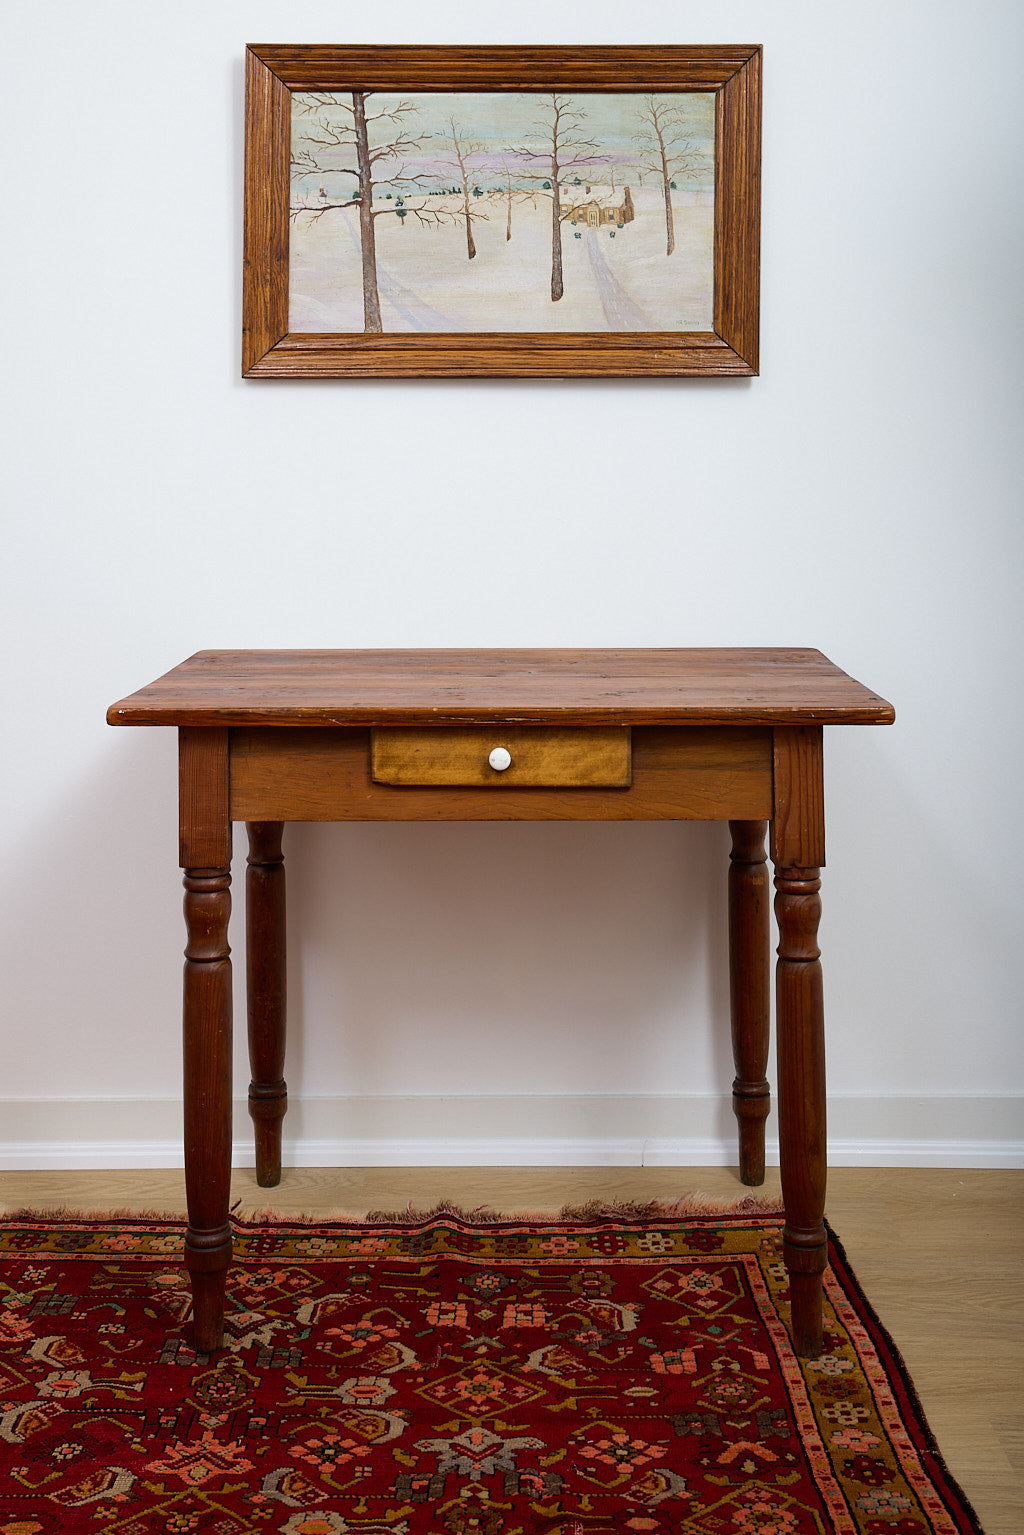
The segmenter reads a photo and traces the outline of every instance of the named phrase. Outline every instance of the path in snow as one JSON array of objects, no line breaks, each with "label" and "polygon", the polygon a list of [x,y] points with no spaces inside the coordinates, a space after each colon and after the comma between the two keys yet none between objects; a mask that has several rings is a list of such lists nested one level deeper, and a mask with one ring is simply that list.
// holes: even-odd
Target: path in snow
[{"label": "path in snow", "polygon": [[[380,299],[386,300],[413,329],[422,332],[452,331],[456,328],[450,320],[423,301],[416,293],[399,283],[382,266],[378,257],[376,264],[377,286]],[[342,214],[348,234],[361,256],[361,241],[359,235],[352,225],[348,210],[344,209]]]},{"label": "path in snow", "polygon": [[648,331],[657,329],[621,286],[609,267],[600,247],[597,235],[588,228],[586,235],[589,259],[609,330],[620,331]]}]

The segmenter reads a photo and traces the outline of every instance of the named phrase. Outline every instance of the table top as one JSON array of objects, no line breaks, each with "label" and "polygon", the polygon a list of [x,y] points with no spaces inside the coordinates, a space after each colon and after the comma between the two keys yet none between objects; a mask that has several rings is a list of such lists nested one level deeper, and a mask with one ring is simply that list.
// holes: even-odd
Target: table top
[{"label": "table top", "polygon": [[252,650],[201,651],[149,685],[110,706],[106,720],[113,725],[226,726],[431,725],[489,723],[666,725],[671,724],[887,724],[894,720],[894,708],[813,649],[700,649]]}]

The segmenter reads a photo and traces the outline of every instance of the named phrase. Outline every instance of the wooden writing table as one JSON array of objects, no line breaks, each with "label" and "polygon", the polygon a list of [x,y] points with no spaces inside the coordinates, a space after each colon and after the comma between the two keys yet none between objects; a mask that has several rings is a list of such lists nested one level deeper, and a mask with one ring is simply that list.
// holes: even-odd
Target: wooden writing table
[{"label": "wooden writing table", "polygon": [[221,1346],[226,1272],[232,1254],[229,1221],[232,1004],[228,934],[232,821],[248,823],[246,986],[258,1183],[271,1187],[281,1179],[281,1121],[285,1112],[285,902],[281,838],[285,821],[408,820],[721,820],[730,822],[729,933],[735,1112],[739,1122],[741,1179],[751,1185],[763,1181],[769,1023],[769,943],[765,830],[770,822],[779,942],[776,975],[780,1156],[794,1344],[805,1357],[820,1353],[826,1159],[822,985],[817,937],[824,844],[822,726],[891,723],[894,709],[812,649],[666,650],[203,651],[107,711],[109,724],[177,726],[179,733],[180,866],[185,870],[184,1075],[185,1170],[189,1219],[184,1251],[193,1289],[195,1347],[206,1352]]}]

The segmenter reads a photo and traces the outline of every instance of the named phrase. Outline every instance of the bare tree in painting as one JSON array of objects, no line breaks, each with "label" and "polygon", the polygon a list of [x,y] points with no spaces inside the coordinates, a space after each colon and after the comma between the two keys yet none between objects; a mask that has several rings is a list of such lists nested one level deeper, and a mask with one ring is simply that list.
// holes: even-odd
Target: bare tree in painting
[{"label": "bare tree in painting", "polygon": [[453,116],[448,119],[446,136],[451,147],[452,155],[446,163],[458,173],[458,183],[461,189],[461,211],[459,215],[465,222],[468,261],[474,259],[477,253],[472,227],[474,218],[486,219],[487,215],[478,210],[474,212],[471,207],[471,174],[467,161],[482,153],[482,146],[466,138],[462,125]]},{"label": "bare tree in painting", "polygon": [[640,115],[641,129],[633,136],[640,155],[640,182],[642,186],[644,172],[654,172],[663,187],[666,225],[667,255],[673,254],[675,244],[672,193],[677,180],[693,178],[701,168],[702,157],[689,136],[682,106],[678,101],[667,101],[654,95],[647,95],[643,99]]},{"label": "bare tree in painting", "polygon": [[533,188],[519,188],[515,183],[517,171],[507,158],[502,161],[501,172],[501,187],[500,194],[506,205],[506,226],[505,239],[508,243],[512,237],[512,210],[515,203],[529,200],[536,210],[537,193]]},{"label": "bare tree in painting", "polygon": [[522,161],[533,162],[535,174],[544,176],[544,189],[551,197],[551,235],[552,245],[551,300],[556,303],[564,293],[561,235],[561,226],[569,211],[562,206],[561,188],[578,169],[591,167],[603,160],[597,143],[581,136],[579,130],[587,115],[583,109],[573,104],[569,96],[553,91],[547,99],[549,104],[545,118],[534,126],[545,146],[541,149],[515,145],[508,151]]},{"label": "bare tree in painting", "polygon": [[[374,188],[380,184],[418,187],[426,177],[408,174],[404,157],[416,152],[429,135],[414,136],[405,125],[416,106],[406,101],[368,113],[366,104],[372,93],[353,91],[349,101],[334,93],[301,93],[294,98],[297,111],[308,119],[295,132],[291,165],[293,187],[292,220],[307,215],[311,223],[334,211],[354,207],[358,209],[365,333],[382,332],[376,256],[375,219],[397,213],[402,223],[409,214],[426,223],[436,223],[440,215],[425,203],[410,203],[401,198],[394,208],[373,208]],[[354,178],[354,190],[335,196],[328,193],[324,184],[340,176]],[[312,176],[318,179],[317,203],[294,200],[305,196]]]}]

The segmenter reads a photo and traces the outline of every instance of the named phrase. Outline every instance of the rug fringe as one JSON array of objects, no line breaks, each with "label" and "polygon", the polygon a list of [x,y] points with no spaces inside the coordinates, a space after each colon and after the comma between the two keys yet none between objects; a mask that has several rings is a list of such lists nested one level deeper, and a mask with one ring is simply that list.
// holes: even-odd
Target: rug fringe
[{"label": "rug fringe", "polygon": [[[581,1204],[567,1204],[558,1209],[519,1208],[501,1211],[487,1205],[469,1208],[445,1199],[423,1209],[409,1205],[403,1210],[371,1210],[362,1214],[339,1209],[314,1214],[290,1212],[266,1207],[247,1209],[236,1206],[229,1212],[234,1223],[247,1226],[313,1226],[324,1223],[341,1223],[355,1225],[419,1225],[447,1217],[471,1225],[489,1226],[510,1223],[592,1222],[603,1220],[679,1220],[695,1217],[744,1214],[769,1216],[785,1213],[779,1200],[749,1193],[730,1200],[697,1192],[673,1199],[661,1198],[645,1202],[592,1199]],[[122,1207],[86,1210],[64,1207],[44,1209],[22,1207],[2,1213],[0,1220],[11,1223],[61,1223],[118,1221],[161,1222],[173,1225],[187,1224],[187,1212]]]},{"label": "rug fringe", "polygon": [[0,1212],[0,1221],[13,1223],[24,1222],[74,1222],[135,1221],[181,1223],[187,1223],[187,1213],[183,1211],[130,1207],[108,1207],[83,1209],[79,1207],[52,1206],[44,1208],[32,1207],[18,1207]]},{"label": "rug fringe", "polygon": [[593,1200],[580,1206],[565,1205],[558,1214],[560,1219],[592,1220],[600,1218],[649,1219],[683,1219],[693,1216],[707,1216],[741,1214],[767,1215],[784,1213],[782,1202],[771,1197],[748,1194],[731,1199],[725,1199],[697,1193],[674,1199],[661,1198],[644,1203]]},{"label": "rug fringe", "polygon": [[389,1224],[420,1223],[446,1216],[481,1225],[521,1221],[548,1222],[564,1221],[591,1222],[604,1219],[625,1220],[682,1219],[689,1217],[740,1214],[782,1214],[780,1201],[748,1194],[734,1199],[722,1199],[698,1193],[674,1199],[659,1199],[643,1202],[592,1199],[582,1204],[567,1204],[558,1209],[529,1209],[498,1211],[486,1206],[467,1210],[449,1201],[442,1201],[430,1209],[414,1209],[411,1205],[404,1211],[370,1211],[365,1218],[369,1224]]}]

